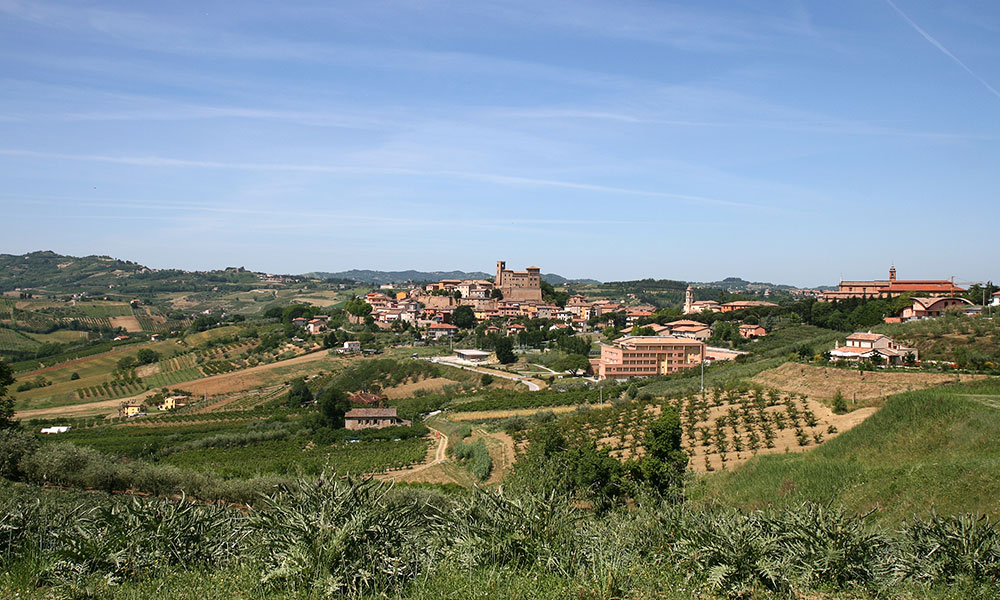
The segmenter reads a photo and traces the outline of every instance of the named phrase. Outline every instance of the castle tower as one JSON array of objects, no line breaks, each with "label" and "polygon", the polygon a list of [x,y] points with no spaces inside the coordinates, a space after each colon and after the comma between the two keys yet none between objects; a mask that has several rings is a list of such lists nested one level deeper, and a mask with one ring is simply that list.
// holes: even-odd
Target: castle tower
[{"label": "castle tower", "polygon": [[496,266],[496,275],[494,283],[494,288],[500,289],[503,284],[503,272],[505,269],[505,261],[497,261]]},{"label": "castle tower", "polygon": [[889,280],[891,281],[895,281],[896,279],[896,271],[894,266],[893,264],[890,268],[889,273]]},{"label": "castle tower", "polygon": [[684,311],[685,314],[690,314],[693,310],[693,288],[690,284],[686,290],[685,296]]}]

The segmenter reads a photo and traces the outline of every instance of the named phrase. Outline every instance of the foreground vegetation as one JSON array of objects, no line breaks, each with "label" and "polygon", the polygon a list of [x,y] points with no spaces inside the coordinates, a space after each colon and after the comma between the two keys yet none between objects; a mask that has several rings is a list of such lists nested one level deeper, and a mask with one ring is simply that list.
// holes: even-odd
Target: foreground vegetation
[{"label": "foreground vegetation", "polygon": [[187,502],[129,497],[57,495],[30,488],[0,486],[0,521],[3,547],[0,591],[7,597],[108,598],[291,598],[378,597],[451,598],[487,594],[503,597],[580,598],[652,597],[665,598],[734,597],[781,598],[836,590],[837,597],[893,597],[992,598],[1000,575],[1000,530],[988,519],[969,516],[916,518],[897,528],[878,527],[865,518],[812,503],[768,511],[698,510],[643,494],[632,507],[594,513],[553,495],[480,491],[455,496],[420,489],[399,489],[372,481],[314,478],[270,489],[258,509],[248,512]]}]

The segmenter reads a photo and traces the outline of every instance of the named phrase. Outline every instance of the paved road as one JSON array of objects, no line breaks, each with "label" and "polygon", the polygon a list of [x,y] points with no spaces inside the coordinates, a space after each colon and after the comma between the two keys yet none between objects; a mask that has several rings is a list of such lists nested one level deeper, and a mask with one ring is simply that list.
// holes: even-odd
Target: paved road
[{"label": "paved road", "polygon": [[437,362],[447,364],[450,366],[503,378],[519,382],[527,386],[530,391],[539,391],[541,386],[525,377],[496,370],[479,367],[475,367],[459,363],[440,357],[436,357],[436,361],[431,358],[425,359]]}]

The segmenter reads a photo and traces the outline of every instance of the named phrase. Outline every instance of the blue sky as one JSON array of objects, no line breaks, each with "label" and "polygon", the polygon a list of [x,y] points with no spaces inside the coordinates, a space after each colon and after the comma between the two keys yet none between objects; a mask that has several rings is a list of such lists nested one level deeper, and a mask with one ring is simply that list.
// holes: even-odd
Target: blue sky
[{"label": "blue sky", "polygon": [[995,249],[1000,210],[1000,4],[989,1],[687,2],[433,2],[66,2],[0,0],[0,213],[4,222],[0,253],[49,249],[68,254],[108,254],[156,267],[217,268],[232,265],[277,272],[356,269],[490,270],[499,258],[517,269],[535,263],[546,272],[608,280],[654,277],[707,281],[732,276],[810,286],[884,275],[894,261],[901,278],[999,279]]}]

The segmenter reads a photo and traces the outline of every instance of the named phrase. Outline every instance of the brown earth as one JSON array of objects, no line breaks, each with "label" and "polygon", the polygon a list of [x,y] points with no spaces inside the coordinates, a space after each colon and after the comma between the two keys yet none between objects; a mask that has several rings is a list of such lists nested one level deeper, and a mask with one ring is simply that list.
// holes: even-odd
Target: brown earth
[{"label": "brown earth", "polygon": [[786,363],[777,368],[762,372],[753,378],[753,382],[788,393],[794,393],[822,399],[831,399],[839,388],[850,406],[871,404],[871,400],[907,391],[916,390],[952,382],[981,379],[986,376],[897,371],[863,371],[790,363]]},{"label": "brown earth", "polygon": [[248,390],[265,386],[273,382],[276,375],[275,371],[289,371],[285,374],[289,378],[307,373],[312,370],[306,367],[299,369],[293,367],[301,367],[324,359],[335,360],[325,352],[321,351],[298,356],[285,360],[228,373],[211,376],[191,381],[174,384],[172,387],[186,391],[196,395],[219,395]]},{"label": "brown earth", "polygon": [[[567,406],[541,407],[518,409],[503,409],[479,411],[461,412],[449,412],[448,419],[452,421],[475,421],[491,419],[505,418],[513,416],[530,416],[542,412],[552,412],[556,414],[563,414],[572,412],[578,408],[577,404]],[[606,408],[610,406],[608,402],[603,404],[593,404],[579,405],[588,407],[594,409]]]},{"label": "brown earth", "polygon": [[137,318],[133,316],[121,316],[117,317],[109,317],[110,324],[113,328],[122,327],[128,332],[142,332],[143,330]]},{"label": "brown earth", "polygon": [[[172,388],[184,390],[196,396],[229,394],[266,386],[279,374],[274,372],[280,370],[287,372],[280,374],[289,378],[302,375],[314,370],[309,368],[312,364],[325,358],[333,360],[326,352],[315,352],[286,360],[191,381],[172,384]],[[124,401],[139,401],[156,392],[147,391],[134,396],[103,401],[82,403],[48,408],[19,411],[15,414],[19,419],[42,418],[79,417],[116,413],[119,404]]]},{"label": "brown earth", "polygon": [[456,381],[441,377],[435,377],[421,380],[413,383],[404,384],[382,390],[382,394],[391,399],[404,398],[411,397],[417,390],[425,390],[429,392],[439,392],[447,385],[455,385]]}]

